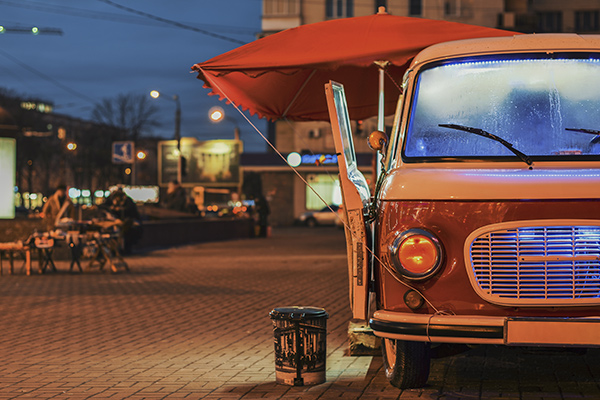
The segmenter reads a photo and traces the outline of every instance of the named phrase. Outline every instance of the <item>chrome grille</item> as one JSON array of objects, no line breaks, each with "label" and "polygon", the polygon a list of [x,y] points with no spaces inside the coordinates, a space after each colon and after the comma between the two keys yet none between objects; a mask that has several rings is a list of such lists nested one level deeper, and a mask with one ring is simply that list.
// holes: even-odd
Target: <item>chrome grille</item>
[{"label": "chrome grille", "polygon": [[600,300],[600,226],[529,226],[507,227],[505,223],[477,230],[468,242],[471,280],[476,291],[486,300],[500,304],[513,305],[577,305],[598,304]]}]

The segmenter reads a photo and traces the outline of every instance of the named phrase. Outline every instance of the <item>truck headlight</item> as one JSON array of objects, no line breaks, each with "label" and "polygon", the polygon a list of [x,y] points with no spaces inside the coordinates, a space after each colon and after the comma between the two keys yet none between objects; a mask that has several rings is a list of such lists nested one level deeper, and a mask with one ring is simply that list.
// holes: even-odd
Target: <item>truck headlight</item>
[{"label": "truck headlight", "polygon": [[438,271],[442,263],[443,257],[443,250],[440,241],[433,234],[422,229],[409,229],[396,237],[389,248],[392,261],[397,272],[408,279],[415,280],[421,280],[429,278]]}]

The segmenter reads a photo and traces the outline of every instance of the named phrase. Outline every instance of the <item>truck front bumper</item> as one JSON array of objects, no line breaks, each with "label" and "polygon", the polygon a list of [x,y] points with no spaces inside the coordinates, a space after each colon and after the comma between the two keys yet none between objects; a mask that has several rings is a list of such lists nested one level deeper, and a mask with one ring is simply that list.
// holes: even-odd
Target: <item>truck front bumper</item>
[{"label": "truck front bumper", "polygon": [[517,346],[572,346],[589,347],[600,346],[600,317],[568,318],[510,317],[436,315],[403,313],[381,310],[376,312],[370,321],[370,325],[376,335],[381,337],[411,341],[420,341],[446,343],[488,344],[497,344]]}]

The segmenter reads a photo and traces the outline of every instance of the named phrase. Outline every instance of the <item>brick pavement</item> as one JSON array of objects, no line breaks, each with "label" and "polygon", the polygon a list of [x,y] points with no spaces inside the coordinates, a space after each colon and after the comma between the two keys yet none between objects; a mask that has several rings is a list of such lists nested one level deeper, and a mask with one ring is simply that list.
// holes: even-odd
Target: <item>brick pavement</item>
[{"label": "brick pavement", "polygon": [[[535,352],[530,350],[483,346],[462,354],[433,360],[431,377],[425,389],[400,391],[388,385],[381,368],[381,357],[346,357],[346,330],[349,317],[343,233],[332,228],[314,229],[297,228],[277,230],[272,238],[209,243],[156,251],[128,258],[132,272],[113,274],[94,270],[81,274],[56,273],[39,276],[2,276],[0,280],[0,399],[24,398],[37,399],[259,399],[535,399],[600,398],[600,350],[591,350],[584,355],[567,352]],[[272,328],[268,313],[272,308],[286,305],[322,306],[329,312],[327,382],[313,387],[290,387],[275,383]],[[58,270],[68,270],[68,263],[58,262]]]}]

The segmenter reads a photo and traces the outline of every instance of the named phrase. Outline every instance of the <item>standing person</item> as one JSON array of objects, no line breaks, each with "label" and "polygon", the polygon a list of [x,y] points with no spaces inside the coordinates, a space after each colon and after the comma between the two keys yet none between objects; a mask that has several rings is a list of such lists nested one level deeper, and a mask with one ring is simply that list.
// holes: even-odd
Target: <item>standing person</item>
[{"label": "standing person", "polygon": [[44,205],[41,215],[45,222],[47,230],[53,230],[62,218],[73,218],[74,214],[74,206],[72,202],[68,197],[66,191],[66,185],[62,184],[59,184],[56,189],[55,193],[51,196],[48,199]]},{"label": "standing person", "polygon": [[169,182],[165,199],[165,207],[169,209],[183,212],[187,211],[187,198],[185,190],[179,183],[179,182],[175,180],[170,182]]},{"label": "standing person", "polygon": [[136,243],[140,238],[142,234],[141,218],[136,203],[124,192],[122,187],[118,187],[106,200],[101,207],[110,213],[112,217],[120,221],[123,238],[123,254],[131,254],[132,250],[132,245]]},{"label": "standing person", "polygon": [[258,223],[259,227],[258,236],[261,237],[268,237],[268,216],[270,213],[269,205],[266,199],[263,195],[261,195],[255,199],[255,209],[258,216]]}]

